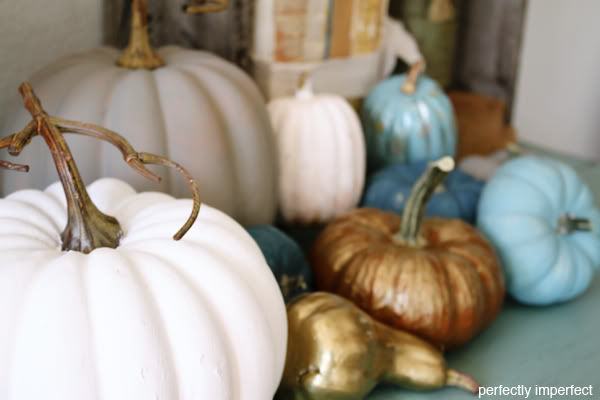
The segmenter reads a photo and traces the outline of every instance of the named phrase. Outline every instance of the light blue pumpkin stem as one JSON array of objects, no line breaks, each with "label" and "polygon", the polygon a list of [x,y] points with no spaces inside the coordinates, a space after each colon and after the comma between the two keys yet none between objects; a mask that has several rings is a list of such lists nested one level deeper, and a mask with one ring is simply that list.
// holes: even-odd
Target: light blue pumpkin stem
[{"label": "light blue pumpkin stem", "polygon": [[582,232],[588,232],[592,231],[592,225],[590,220],[585,218],[576,218],[567,214],[559,218],[557,227],[557,231],[562,234],[568,234],[579,231]]},{"label": "light blue pumpkin stem", "polygon": [[417,82],[419,76],[422,71],[424,64],[422,60],[420,60],[413,64],[410,68],[408,72],[407,77],[401,88],[402,92],[408,95],[412,95],[416,92]]},{"label": "light blue pumpkin stem", "polygon": [[419,246],[419,231],[424,219],[426,206],[431,196],[439,185],[454,168],[455,164],[453,157],[446,156],[430,164],[424,173],[415,184],[412,189],[403,211],[401,226],[399,232],[394,235],[394,240],[398,241],[403,244],[411,246]]}]

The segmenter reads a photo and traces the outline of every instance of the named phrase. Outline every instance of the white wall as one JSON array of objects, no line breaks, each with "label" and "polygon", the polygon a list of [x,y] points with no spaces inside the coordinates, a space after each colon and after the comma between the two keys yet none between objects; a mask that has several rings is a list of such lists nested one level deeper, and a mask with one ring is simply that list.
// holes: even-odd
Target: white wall
[{"label": "white wall", "polygon": [[[52,61],[62,56],[91,47],[99,45],[102,40],[103,0],[0,0],[0,119],[5,117],[7,111],[5,107],[6,101],[17,93],[18,85],[32,73]],[[0,132],[0,137],[6,136],[12,132]],[[6,158],[4,154],[0,154],[0,158]]]},{"label": "white wall", "polygon": [[520,138],[526,141],[590,159],[600,160],[600,0],[528,0],[513,115],[513,123],[517,129]]}]

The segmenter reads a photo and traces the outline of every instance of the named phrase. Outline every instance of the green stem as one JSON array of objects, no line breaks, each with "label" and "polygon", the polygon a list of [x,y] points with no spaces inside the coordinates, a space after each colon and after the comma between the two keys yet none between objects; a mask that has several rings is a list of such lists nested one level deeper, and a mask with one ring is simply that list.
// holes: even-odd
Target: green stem
[{"label": "green stem", "polygon": [[424,219],[426,206],[429,199],[437,187],[454,168],[455,163],[452,157],[446,156],[430,164],[425,172],[414,185],[404,208],[402,218],[400,229],[394,236],[395,240],[410,246],[419,246],[419,231]]}]

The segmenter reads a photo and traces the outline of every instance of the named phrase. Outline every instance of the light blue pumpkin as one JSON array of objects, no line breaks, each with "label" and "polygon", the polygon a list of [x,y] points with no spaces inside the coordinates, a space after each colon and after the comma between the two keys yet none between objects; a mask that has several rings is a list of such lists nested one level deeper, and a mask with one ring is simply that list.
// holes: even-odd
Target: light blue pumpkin
[{"label": "light blue pumpkin", "polygon": [[477,225],[494,245],[499,253],[506,275],[508,292],[520,302],[536,305],[545,305],[569,300],[581,294],[589,285],[600,264],[600,211],[596,208],[592,194],[589,188],[568,165],[550,159],[531,156],[524,156],[507,162],[499,168],[484,189],[479,204]]},{"label": "light blue pumpkin", "polygon": [[[429,162],[420,162],[410,165],[395,163],[370,176],[367,181],[366,189],[360,206],[379,208],[383,210],[392,211],[402,215],[406,201],[415,183],[424,174]],[[475,224],[478,202],[484,183],[458,170],[453,170],[448,175],[443,183],[439,185],[429,201],[425,211],[427,216],[439,216],[464,220],[470,223]]]},{"label": "light blue pumpkin", "polygon": [[311,268],[301,248],[296,242],[283,232],[275,227],[270,225],[254,225],[246,229],[258,244],[279,285],[286,302],[300,294],[312,290],[312,275]]},{"label": "light blue pumpkin", "polygon": [[369,171],[374,171],[394,162],[413,163],[420,161],[435,160],[447,155],[456,156],[457,132],[454,110],[449,99],[435,81],[425,76],[421,76],[417,79],[415,93],[407,94],[403,89],[408,74],[403,74],[383,81],[374,88],[363,103],[360,114],[366,140]]}]

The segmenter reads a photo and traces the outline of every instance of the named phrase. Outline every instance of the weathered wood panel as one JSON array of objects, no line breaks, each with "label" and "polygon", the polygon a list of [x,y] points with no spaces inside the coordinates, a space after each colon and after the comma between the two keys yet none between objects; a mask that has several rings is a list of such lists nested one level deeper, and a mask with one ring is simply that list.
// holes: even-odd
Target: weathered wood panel
[{"label": "weathered wood panel", "polygon": [[[249,56],[250,38],[254,0],[230,0],[230,7],[225,11],[201,15],[188,15],[182,10],[185,4],[194,4],[190,1],[176,0],[148,0],[149,25],[151,41],[154,46],[160,46],[168,44],[174,44],[190,48],[202,49],[210,51],[238,64],[244,68],[248,68],[250,60]],[[129,32],[130,0],[104,0],[105,6],[105,33],[104,37],[107,44],[122,46],[127,42]]]}]

